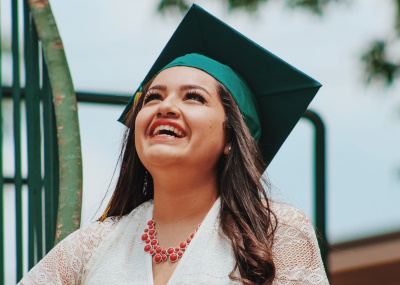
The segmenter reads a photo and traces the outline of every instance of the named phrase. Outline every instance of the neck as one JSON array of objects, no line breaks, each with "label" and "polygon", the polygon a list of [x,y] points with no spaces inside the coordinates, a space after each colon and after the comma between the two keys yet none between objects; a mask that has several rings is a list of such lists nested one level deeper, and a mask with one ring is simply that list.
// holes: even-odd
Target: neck
[{"label": "neck", "polygon": [[[187,175],[187,172],[181,172],[178,176],[172,175],[164,170],[159,174],[152,175],[154,184],[154,205],[153,218],[157,223],[168,224],[185,223],[189,224],[194,223],[200,223],[208,212],[218,197],[217,190],[217,180],[215,175],[199,175],[199,173],[193,175]],[[182,178],[182,173],[186,174]]]}]

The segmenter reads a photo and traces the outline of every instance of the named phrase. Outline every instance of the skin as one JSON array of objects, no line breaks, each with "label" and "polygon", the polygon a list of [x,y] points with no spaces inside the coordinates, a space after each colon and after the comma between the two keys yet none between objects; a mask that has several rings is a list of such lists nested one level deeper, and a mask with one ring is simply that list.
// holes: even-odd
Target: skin
[{"label": "skin", "polygon": [[[137,117],[135,125],[135,144],[140,160],[153,177],[154,185],[154,207],[153,218],[156,222],[157,238],[161,246],[166,249],[170,246],[176,247],[189,236],[202,221],[218,197],[217,192],[217,178],[216,165],[220,157],[229,153],[230,142],[226,141],[224,128],[225,114],[217,89],[217,82],[212,76],[198,69],[187,67],[173,67],[160,72],[150,86],[143,106]],[[170,278],[178,263],[164,262],[157,264],[153,262],[153,274],[154,284],[166,284]],[[173,124],[185,134],[181,138],[160,136],[153,136],[154,125],[160,122],[164,125]]]}]

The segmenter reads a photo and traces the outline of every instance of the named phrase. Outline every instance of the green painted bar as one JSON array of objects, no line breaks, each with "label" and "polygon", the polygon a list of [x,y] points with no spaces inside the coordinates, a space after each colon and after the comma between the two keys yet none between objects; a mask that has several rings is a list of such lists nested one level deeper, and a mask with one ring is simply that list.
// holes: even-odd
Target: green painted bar
[{"label": "green painted bar", "polygon": [[325,160],[326,156],[325,127],[322,119],[318,114],[308,109],[303,115],[303,117],[309,120],[313,124],[315,132],[314,147],[314,210],[315,224],[318,231],[317,234],[322,260],[325,267],[326,274],[329,275],[328,268],[328,255],[329,251],[327,239],[326,214],[326,162]]},{"label": "green painted bar", "polygon": [[[5,277],[4,246],[4,215],[3,202],[4,204],[3,197],[4,184],[3,169],[3,121],[2,100],[3,96],[2,83],[1,85],[2,79],[2,55],[0,49],[0,265],[1,263],[0,270],[0,284],[3,285],[5,282]],[[1,38],[1,26],[0,29],[0,48],[2,43]],[[0,2],[0,16],[1,14],[1,0]]]},{"label": "green painted bar", "polygon": [[43,111],[43,121],[44,143],[44,178],[45,200],[45,249],[46,253],[50,251],[54,245],[55,238],[57,214],[58,196],[58,153],[57,155],[58,150],[55,126],[55,120],[54,109],[52,99],[52,95],[47,68],[43,56],[42,67],[43,72],[42,81]]},{"label": "green painted bar", "polygon": [[24,46],[25,54],[26,96],[27,142],[28,150],[28,243],[28,269],[32,268],[43,256],[43,244],[42,207],[42,190],[41,167],[41,130],[40,113],[39,60],[38,41],[37,34],[30,15],[28,2],[24,1]]},{"label": "green painted bar", "polygon": [[33,74],[34,78],[33,83],[34,83],[33,90],[33,106],[32,115],[34,124],[33,137],[33,167],[33,184],[35,188],[34,196],[35,212],[35,224],[37,243],[37,261],[42,260],[44,251],[43,244],[43,230],[42,195],[43,184],[42,181],[42,166],[41,141],[42,137],[41,132],[41,115],[40,104],[41,104],[40,85],[39,50],[39,44],[38,35],[32,18],[31,20],[33,49]]},{"label": "green painted bar", "polygon": [[13,120],[14,142],[15,171],[14,175],[15,179],[15,192],[16,226],[16,279],[19,280],[23,277],[23,242],[22,219],[22,186],[21,163],[21,122],[20,118],[21,114],[20,107],[20,72],[19,49],[19,41],[18,28],[19,24],[18,9],[18,1],[12,1],[12,59],[13,81],[12,85],[13,103]]}]

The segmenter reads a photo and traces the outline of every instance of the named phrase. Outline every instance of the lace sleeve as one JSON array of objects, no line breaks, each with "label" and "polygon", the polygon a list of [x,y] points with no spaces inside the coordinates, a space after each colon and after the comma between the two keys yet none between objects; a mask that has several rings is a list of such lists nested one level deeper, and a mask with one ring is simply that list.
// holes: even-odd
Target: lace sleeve
[{"label": "lace sleeve", "polygon": [[34,267],[21,280],[17,285],[62,284],[81,284],[81,279],[85,269],[85,265],[90,259],[94,250],[98,247],[103,238],[110,232],[117,222],[117,219],[108,218],[103,222],[96,222],[86,228],[78,230],[68,236],[56,246]]},{"label": "lace sleeve", "polygon": [[278,203],[274,203],[273,209],[278,219],[278,227],[275,235],[275,239],[273,247],[274,260],[276,268],[276,277],[273,285],[301,284],[306,285],[316,284],[321,285],[328,285],[329,283],[323,266],[319,248],[313,225],[303,212],[289,205]]}]

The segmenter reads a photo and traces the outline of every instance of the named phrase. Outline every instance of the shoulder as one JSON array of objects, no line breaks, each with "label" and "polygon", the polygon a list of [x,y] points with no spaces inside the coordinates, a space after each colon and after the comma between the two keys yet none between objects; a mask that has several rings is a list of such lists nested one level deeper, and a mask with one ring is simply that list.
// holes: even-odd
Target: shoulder
[{"label": "shoulder", "polygon": [[315,233],[315,229],[309,218],[300,210],[288,204],[275,202],[271,202],[270,207],[276,217],[277,225],[272,249],[274,261],[276,268],[276,284],[289,284],[288,281],[297,281],[303,284],[328,284],[323,264],[322,263],[318,241]]},{"label": "shoulder", "polygon": [[275,215],[277,220],[277,231],[284,232],[287,230],[294,229],[294,228],[300,230],[304,234],[308,236],[314,236],[314,231],[315,233],[314,227],[312,223],[308,217],[299,209],[291,205],[285,203],[277,202],[270,202],[270,206],[272,211]]},{"label": "shoulder", "polygon": [[100,244],[103,239],[111,232],[120,219],[109,218],[102,222],[95,222],[88,226],[77,230],[58,243],[43,259],[25,275],[19,284],[79,284],[85,269],[85,266],[90,259],[93,253]]}]

